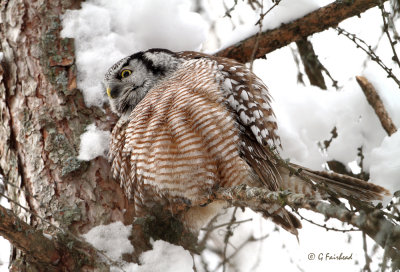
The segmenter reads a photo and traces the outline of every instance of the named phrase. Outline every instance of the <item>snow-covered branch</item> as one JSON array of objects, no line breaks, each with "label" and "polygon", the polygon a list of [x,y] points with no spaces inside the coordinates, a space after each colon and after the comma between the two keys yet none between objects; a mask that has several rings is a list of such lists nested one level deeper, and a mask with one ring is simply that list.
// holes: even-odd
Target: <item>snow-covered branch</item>
[{"label": "snow-covered branch", "polygon": [[254,210],[261,211],[266,203],[277,203],[283,206],[288,206],[296,210],[300,208],[304,208],[323,215],[327,218],[335,218],[345,223],[355,226],[364,232],[374,240],[388,252],[388,256],[395,260],[400,258],[400,226],[394,224],[388,220],[380,209],[374,208],[366,204],[362,209],[354,211],[348,209],[343,205],[336,205],[332,203],[321,200],[313,199],[301,194],[296,194],[285,191],[280,191],[272,192],[267,189],[250,187],[243,185],[230,188],[220,188],[216,194],[216,199],[228,201],[232,206],[248,207]]},{"label": "snow-covered branch", "polygon": [[336,1],[309,14],[288,24],[283,24],[278,28],[264,32],[260,36],[257,34],[224,49],[215,54],[218,56],[231,58],[243,63],[250,61],[257,39],[259,39],[258,43],[258,47],[256,52],[254,58],[262,58],[268,53],[313,34],[338,25],[342,21],[346,19],[360,14],[371,8],[379,5],[380,1],[374,0],[356,0],[352,1]]},{"label": "snow-covered branch", "polygon": [[68,234],[58,235],[57,238],[48,235],[44,235],[42,231],[34,228],[17,217],[12,211],[0,206],[0,235],[9,240],[14,246],[27,254],[31,262],[36,263],[38,267],[42,267],[45,271],[75,270],[79,270],[83,267],[98,268],[107,268],[110,266],[101,259],[103,258],[98,258],[97,250],[88,244],[77,239]]}]

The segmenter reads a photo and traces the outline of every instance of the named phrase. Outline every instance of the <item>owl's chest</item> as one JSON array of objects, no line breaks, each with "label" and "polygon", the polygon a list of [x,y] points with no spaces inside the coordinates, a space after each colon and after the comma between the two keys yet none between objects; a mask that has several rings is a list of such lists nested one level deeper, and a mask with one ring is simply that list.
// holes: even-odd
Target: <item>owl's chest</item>
[{"label": "owl's chest", "polygon": [[[198,74],[195,81],[190,84],[178,84],[176,80],[159,85],[150,92],[137,106],[132,114],[123,139],[122,156],[126,161],[127,173],[125,180],[120,180],[123,187],[127,182],[133,189],[129,192],[134,195],[135,187],[143,188],[141,193],[152,194],[164,200],[186,199],[193,205],[205,204],[215,188],[222,186],[231,186],[248,182],[250,168],[240,156],[238,143],[239,135],[232,113],[228,111],[223,101],[221,90],[215,80],[207,79],[206,75]],[[181,77],[181,82],[186,79]]]}]

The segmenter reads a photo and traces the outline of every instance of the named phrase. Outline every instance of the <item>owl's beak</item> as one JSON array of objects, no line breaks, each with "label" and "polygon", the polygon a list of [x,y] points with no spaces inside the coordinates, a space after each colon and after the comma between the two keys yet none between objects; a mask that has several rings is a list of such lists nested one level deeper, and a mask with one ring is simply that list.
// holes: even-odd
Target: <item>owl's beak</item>
[{"label": "owl's beak", "polygon": [[106,91],[109,98],[110,97],[111,99],[111,91],[110,87],[107,87]]}]

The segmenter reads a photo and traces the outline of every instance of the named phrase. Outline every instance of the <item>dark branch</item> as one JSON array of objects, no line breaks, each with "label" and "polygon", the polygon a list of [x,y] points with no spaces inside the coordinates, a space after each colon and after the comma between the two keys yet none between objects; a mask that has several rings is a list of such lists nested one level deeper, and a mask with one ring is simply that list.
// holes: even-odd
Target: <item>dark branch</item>
[{"label": "dark branch", "polygon": [[[254,58],[261,58],[266,54],[303,38],[337,25],[342,21],[348,18],[358,15],[367,10],[378,5],[380,1],[374,0],[354,0],[352,1],[338,1],[319,9],[299,19],[287,24],[283,24],[278,28],[264,32],[260,35],[259,45]],[[216,53],[217,56],[231,58],[243,63],[249,62],[251,59],[252,52],[255,47],[257,34],[235,44]]]},{"label": "dark branch", "polygon": [[358,83],[363,91],[368,101],[368,102],[374,110],[378,117],[382,125],[382,126],[389,136],[396,132],[398,130],[397,129],[392,120],[388,114],[380,97],[372,84],[364,77],[360,76],[356,76],[356,79]]},{"label": "dark branch", "polygon": [[41,231],[36,230],[21,220],[11,211],[1,206],[0,207],[0,234],[11,242],[18,248],[27,253],[34,259],[42,263],[44,263],[50,266],[55,266],[60,261],[61,257],[53,242],[44,236]]},{"label": "dark branch", "polygon": [[104,269],[109,268],[109,265],[102,261],[98,256],[97,251],[85,242],[79,241],[67,234],[63,235],[59,235],[50,239],[44,236],[42,231],[36,229],[19,219],[12,211],[0,206],[0,235],[8,240],[16,247],[26,253],[30,261],[34,263],[45,271],[68,271],[72,270],[77,271],[83,268],[93,268]]},{"label": "dark branch", "polygon": [[305,38],[297,41],[296,43],[302,62],[304,66],[305,71],[309,79],[311,85],[317,86],[324,90],[327,89],[324,78],[322,72],[322,65],[319,60],[314,50],[312,43]]}]

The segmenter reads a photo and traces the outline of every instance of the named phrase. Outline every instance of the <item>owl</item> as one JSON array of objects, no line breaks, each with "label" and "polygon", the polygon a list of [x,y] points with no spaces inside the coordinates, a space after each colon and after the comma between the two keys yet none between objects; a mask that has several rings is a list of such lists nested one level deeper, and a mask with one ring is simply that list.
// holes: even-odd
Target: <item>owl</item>
[{"label": "owl", "polygon": [[[277,131],[277,123],[271,104],[271,97],[264,83],[244,65],[230,59],[193,52],[173,52],[163,49],[150,49],[124,58],[113,65],[105,75],[104,84],[111,108],[120,118],[113,129],[109,155],[112,166],[112,175],[120,184],[135,209],[135,216],[140,217],[149,214],[157,207],[162,207],[167,212],[180,219],[188,229],[196,232],[227,204],[222,201],[213,201],[214,193],[218,188],[226,188],[243,184],[264,188],[271,191],[284,190],[321,198],[328,197],[327,193],[307,183],[278,164],[280,141]],[[335,180],[335,174],[314,171],[301,168],[303,173],[315,183],[323,184],[339,196],[349,196],[366,201],[382,198],[387,192],[384,188],[358,179],[348,177]],[[302,226],[298,218],[278,204],[269,204],[261,212],[280,226],[294,234]],[[291,166],[300,169],[296,164]]]}]

